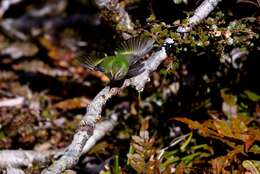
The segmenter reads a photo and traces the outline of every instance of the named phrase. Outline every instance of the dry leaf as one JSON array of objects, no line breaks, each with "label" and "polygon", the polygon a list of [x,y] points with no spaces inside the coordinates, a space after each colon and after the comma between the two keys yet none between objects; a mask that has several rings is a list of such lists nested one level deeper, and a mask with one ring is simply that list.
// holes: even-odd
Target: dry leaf
[{"label": "dry leaf", "polygon": [[77,97],[79,98],[74,98],[65,100],[60,102],[53,105],[53,108],[56,108],[64,110],[70,110],[82,108],[86,107],[89,104],[90,100],[88,98],[84,97]]}]

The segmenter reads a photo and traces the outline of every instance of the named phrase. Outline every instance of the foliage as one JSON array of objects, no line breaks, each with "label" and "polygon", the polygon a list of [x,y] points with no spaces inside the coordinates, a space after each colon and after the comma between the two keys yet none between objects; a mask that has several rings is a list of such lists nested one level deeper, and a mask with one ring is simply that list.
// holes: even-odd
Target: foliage
[{"label": "foliage", "polygon": [[[101,121],[115,112],[115,108],[120,107],[121,112],[117,126],[80,159],[78,165],[73,168],[77,173],[159,173],[163,174],[174,173],[178,174],[191,173],[259,173],[259,152],[260,132],[259,128],[260,106],[260,84],[258,78],[260,62],[259,34],[260,30],[259,3],[254,1],[224,1],[204,20],[193,28],[191,32],[183,34],[175,32],[177,28],[188,24],[186,17],[192,15],[195,9],[201,1],[179,1],[167,0],[162,3],[158,0],[150,1],[121,1],[119,5],[125,8],[130,16],[134,25],[133,34],[117,23],[119,19],[116,13],[109,13],[109,9],[100,10],[89,1],[47,0],[49,1],[24,1],[10,7],[1,18],[0,47],[0,149],[23,149],[46,150],[66,147],[70,143],[80,120],[85,113],[85,108],[102,88],[110,82],[104,74],[84,69],[75,58],[82,50],[93,56],[108,54],[114,54],[116,43],[121,42],[124,36],[146,35],[156,39],[154,51],[162,44],[165,38],[170,37],[175,41],[174,46],[168,51],[169,55],[156,72],[152,73],[151,80],[146,86],[144,92],[139,94],[130,87],[110,100],[103,112]],[[36,164],[25,169],[26,173],[38,173],[44,167]]]}]

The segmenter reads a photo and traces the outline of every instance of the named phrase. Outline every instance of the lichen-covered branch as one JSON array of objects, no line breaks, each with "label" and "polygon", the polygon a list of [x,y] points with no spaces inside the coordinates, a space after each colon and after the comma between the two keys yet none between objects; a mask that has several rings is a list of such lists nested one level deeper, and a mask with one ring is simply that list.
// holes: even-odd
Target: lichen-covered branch
[{"label": "lichen-covered branch", "polygon": [[25,174],[25,172],[21,169],[20,168],[8,167],[6,170],[6,174]]},{"label": "lichen-covered branch", "polygon": [[11,5],[16,4],[21,2],[23,0],[2,0],[1,4],[0,5],[0,20],[4,14],[9,8]]},{"label": "lichen-covered branch", "polygon": [[118,113],[113,113],[110,117],[110,119],[103,121],[97,124],[95,127],[93,135],[92,135],[85,145],[82,151],[82,155],[83,154],[87,152],[101,139],[105,136],[107,132],[111,132],[117,124],[118,122]]},{"label": "lichen-covered branch", "polygon": [[34,162],[35,163],[40,164],[44,164],[48,163],[51,158],[51,157],[60,152],[59,150],[47,151],[41,152],[43,151],[24,150],[1,150],[0,153],[0,168],[6,168],[7,166],[10,168],[18,168],[32,166]]},{"label": "lichen-covered branch", "polygon": [[46,174],[58,174],[67,169],[77,164],[79,158],[87,141],[90,139],[93,134],[96,123],[99,119],[101,115],[102,110],[108,100],[122,90],[130,85],[135,87],[138,91],[142,91],[146,83],[150,80],[149,77],[151,72],[157,69],[160,63],[167,57],[166,50],[166,46],[174,42],[170,39],[166,39],[165,43],[160,50],[152,54],[149,59],[145,63],[144,68],[144,72],[137,76],[130,79],[126,79],[121,88],[117,87],[111,88],[110,86],[106,86],[103,90],[100,91],[87,108],[87,111],[81,122],[81,124],[77,132],[74,136],[72,142],[59,160],[54,162],[49,168],[46,169],[41,173]]},{"label": "lichen-covered branch", "polygon": [[142,92],[146,83],[150,81],[150,73],[156,70],[160,64],[167,56],[166,52],[165,47],[162,47],[162,49],[156,52],[152,55],[150,59],[148,59],[145,63],[145,71],[139,75],[135,77],[130,79],[130,85],[134,86],[135,87],[137,91]]},{"label": "lichen-covered branch", "polygon": [[56,161],[49,167],[42,172],[44,174],[59,174],[63,171],[69,168],[70,168],[77,163],[83,148],[86,143],[86,141],[92,136],[85,131],[78,131],[74,136],[71,144],[68,146],[63,155],[58,161]]},{"label": "lichen-covered branch", "polygon": [[200,22],[201,20],[206,18],[215,8],[221,0],[204,0],[200,6],[196,9],[194,15],[189,19],[189,23],[194,25]]},{"label": "lichen-covered branch", "polygon": [[204,0],[200,5],[195,11],[194,15],[188,19],[188,25],[189,26],[185,27],[182,26],[177,29],[177,31],[183,33],[191,31],[192,27],[193,27],[208,16],[215,8],[221,1],[222,0]]},{"label": "lichen-covered branch", "polygon": [[22,105],[24,102],[24,97],[15,97],[17,98],[8,99],[0,100],[0,107],[12,107]]}]

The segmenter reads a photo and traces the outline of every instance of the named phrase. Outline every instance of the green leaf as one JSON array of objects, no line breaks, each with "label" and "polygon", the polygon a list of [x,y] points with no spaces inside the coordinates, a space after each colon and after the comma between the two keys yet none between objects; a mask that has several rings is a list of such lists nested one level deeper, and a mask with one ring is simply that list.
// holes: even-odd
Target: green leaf
[{"label": "green leaf", "polygon": [[113,173],[116,174],[120,174],[121,172],[120,173],[121,169],[120,171],[119,161],[119,157],[120,156],[116,155],[114,161]]},{"label": "green leaf", "polygon": [[260,95],[257,94],[249,90],[245,90],[244,92],[250,100],[255,102],[260,100]]}]

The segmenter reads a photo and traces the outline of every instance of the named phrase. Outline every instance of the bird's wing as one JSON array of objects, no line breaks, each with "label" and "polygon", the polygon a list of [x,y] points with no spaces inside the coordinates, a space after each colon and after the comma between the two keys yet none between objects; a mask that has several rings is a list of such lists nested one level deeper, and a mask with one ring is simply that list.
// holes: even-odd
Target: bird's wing
[{"label": "bird's wing", "polygon": [[135,38],[131,38],[123,42],[117,50],[118,53],[120,54],[124,54],[128,56],[128,59],[130,64],[134,64],[136,62],[152,49],[153,47],[154,40],[152,38],[144,37],[133,37]]},{"label": "bird's wing", "polygon": [[143,72],[144,72],[145,69],[142,67],[144,67],[144,63],[136,63],[132,65],[129,67],[129,69],[127,73],[127,78],[130,78],[140,74]]},{"label": "bird's wing", "polygon": [[98,65],[104,60],[93,56],[88,56],[83,54],[79,54],[77,57],[77,58],[80,63],[81,64],[87,68],[91,70],[96,70],[101,71],[103,70],[97,69],[97,65]]}]

